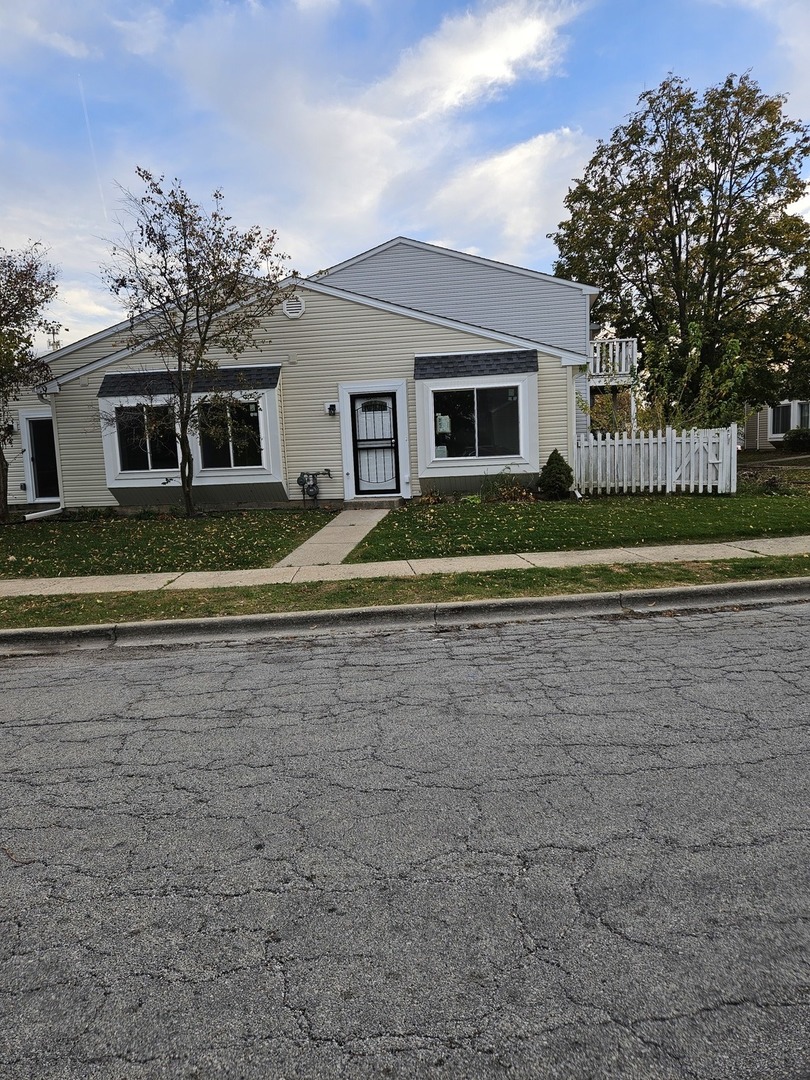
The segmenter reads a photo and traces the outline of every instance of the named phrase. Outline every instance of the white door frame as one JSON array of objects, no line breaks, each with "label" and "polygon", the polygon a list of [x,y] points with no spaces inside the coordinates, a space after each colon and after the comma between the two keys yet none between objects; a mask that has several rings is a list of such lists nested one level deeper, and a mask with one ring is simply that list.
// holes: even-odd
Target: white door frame
[{"label": "white door frame", "polygon": [[53,503],[59,500],[61,496],[36,497],[36,479],[34,473],[29,421],[46,419],[51,421],[54,437],[57,468],[57,482],[61,488],[59,469],[59,451],[55,441],[55,427],[51,408],[26,408],[20,409],[18,415],[21,447],[23,451],[23,462],[27,500],[28,504],[41,503]]},{"label": "white door frame", "polygon": [[[344,501],[391,497],[411,498],[410,460],[408,430],[407,385],[405,379],[339,383],[338,389],[342,451]],[[398,443],[397,447],[400,481],[400,490],[396,495],[384,496],[374,493],[358,493],[356,487],[351,406],[351,397],[355,395],[371,395],[384,393],[395,394],[395,401]]]}]

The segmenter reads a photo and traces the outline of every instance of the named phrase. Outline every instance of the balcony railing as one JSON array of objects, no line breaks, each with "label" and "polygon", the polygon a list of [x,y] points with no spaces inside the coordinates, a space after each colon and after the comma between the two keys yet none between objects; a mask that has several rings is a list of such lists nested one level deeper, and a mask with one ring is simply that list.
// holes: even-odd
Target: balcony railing
[{"label": "balcony railing", "polygon": [[589,375],[591,382],[598,382],[603,384],[618,383],[629,383],[634,375],[637,362],[637,338],[613,339],[594,340],[590,343],[592,348]]}]

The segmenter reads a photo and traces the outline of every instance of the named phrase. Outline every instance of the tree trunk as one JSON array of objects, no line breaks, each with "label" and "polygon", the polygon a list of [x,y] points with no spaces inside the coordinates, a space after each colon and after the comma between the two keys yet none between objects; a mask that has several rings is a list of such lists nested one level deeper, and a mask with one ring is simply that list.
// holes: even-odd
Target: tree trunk
[{"label": "tree trunk", "polygon": [[180,475],[185,515],[189,518],[193,516],[195,511],[193,497],[193,459],[187,431],[180,431],[179,441],[181,454],[180,459]]},{"label": "tree trunk", "polygon": [[8,523],[10,519],[10,515],[8,501],[8,477],[9,467],[2,444],[0,444],[0,522],[4,523]]}]

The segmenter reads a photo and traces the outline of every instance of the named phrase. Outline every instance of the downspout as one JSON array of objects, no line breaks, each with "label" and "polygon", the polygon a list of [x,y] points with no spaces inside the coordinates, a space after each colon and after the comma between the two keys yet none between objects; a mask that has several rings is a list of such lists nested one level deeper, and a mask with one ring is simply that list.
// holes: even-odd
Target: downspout
[{"label": "downspout", "polygon": [[59,391],[58,382],[56,389],[52,394],[41,392],[37,394],[39,400],[50,407],[56,453],[57,473],[60,493],[58,506],[50,509],[24,515],[24,521],[31,521],[60,515],[65,509],[64,502],[60,447],[56,417],[55,396]]},{"label": "downspout", "polygon": [[24,519],[26,522],[58,515],[62,513],[65,509],[64,505],[60,504],[58,507],[45,510],[24,515]]}]

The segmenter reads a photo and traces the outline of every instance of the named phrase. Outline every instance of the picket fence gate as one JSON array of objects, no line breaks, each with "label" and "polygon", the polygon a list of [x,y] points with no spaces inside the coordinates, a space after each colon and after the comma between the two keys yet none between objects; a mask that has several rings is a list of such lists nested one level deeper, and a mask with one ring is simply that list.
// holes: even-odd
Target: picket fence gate
[{"label": "picket fence gate", "polygon": [[575,470],[575,487],[582,493],[639,492],[704,492],[733,493],[737,486],[737,424],[726,428],[685,430],[678,433],[674,428],[645,432],[637,431],[614,434],[579,434],[576,441]]}]

